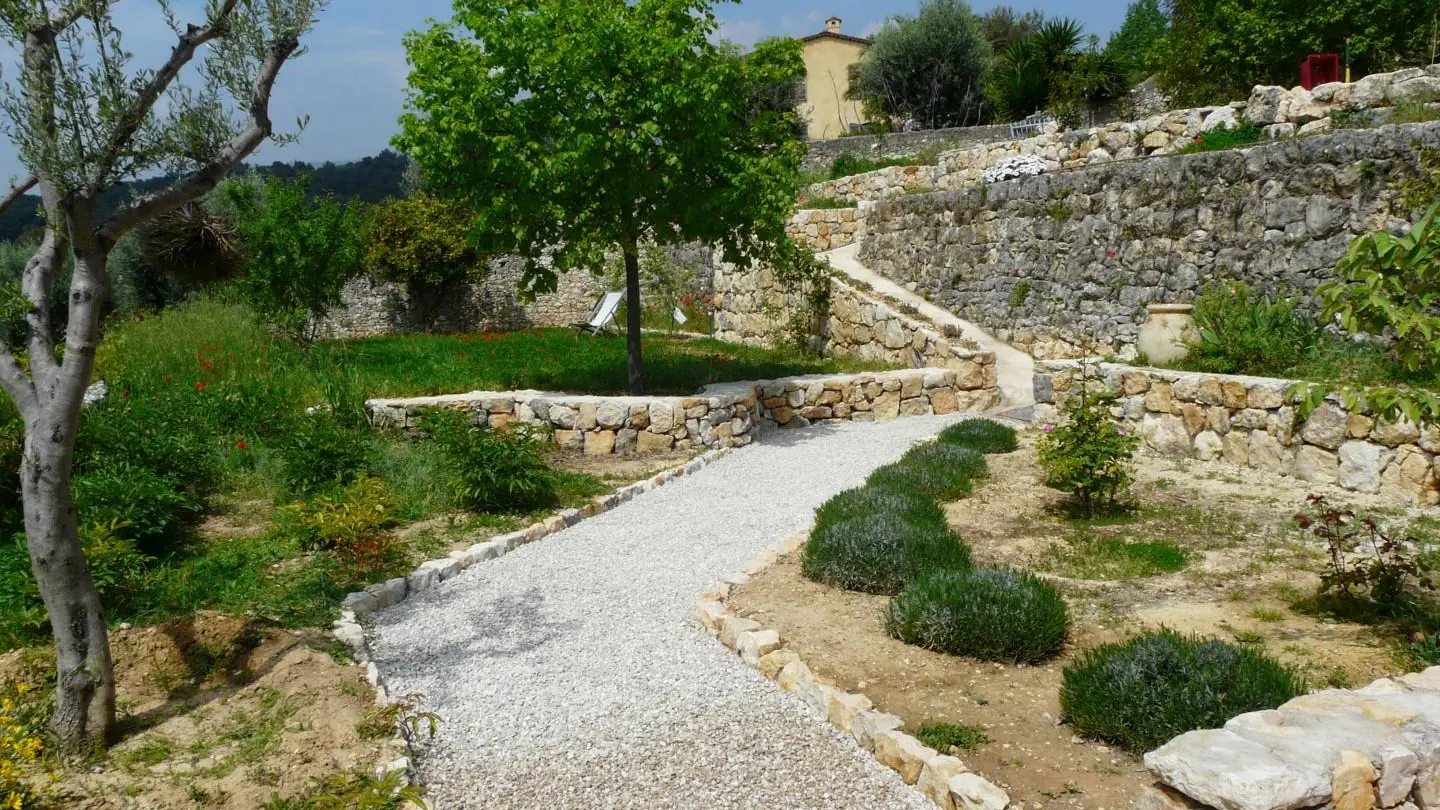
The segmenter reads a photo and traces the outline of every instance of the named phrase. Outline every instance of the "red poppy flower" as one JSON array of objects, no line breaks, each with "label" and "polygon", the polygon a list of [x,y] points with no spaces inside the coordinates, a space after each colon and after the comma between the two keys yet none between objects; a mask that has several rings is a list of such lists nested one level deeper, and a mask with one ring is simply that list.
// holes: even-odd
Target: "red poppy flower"
[{"label": "red poppy flower", "polygon": [[1107,253],[1109,259],[1116,259],[1118,255],[1117,251],[1112,250]]},{"label": "red poppy flower", "polygon": [[205,390],[206,386],[204,382],[197,382],[195,386],[195,390],[200,391]]},{"label": "red poppy flower", "polygon": [[240,450],[244,450],[248,449],[248,445],[245,441],[240,441],[235,445],[236,449]]}]

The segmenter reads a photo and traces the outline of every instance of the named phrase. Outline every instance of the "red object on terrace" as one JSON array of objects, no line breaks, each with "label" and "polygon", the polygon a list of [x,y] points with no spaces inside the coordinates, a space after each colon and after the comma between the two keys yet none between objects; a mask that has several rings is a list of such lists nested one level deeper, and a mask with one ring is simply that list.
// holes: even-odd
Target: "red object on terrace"
[{"label": "red object on terrace", "polygon": [[1301,84],[1306,90],[1311,90],[1318,85],[1340,81],[1340,55],[1332,54],[1310,54],[1301,65]]}]

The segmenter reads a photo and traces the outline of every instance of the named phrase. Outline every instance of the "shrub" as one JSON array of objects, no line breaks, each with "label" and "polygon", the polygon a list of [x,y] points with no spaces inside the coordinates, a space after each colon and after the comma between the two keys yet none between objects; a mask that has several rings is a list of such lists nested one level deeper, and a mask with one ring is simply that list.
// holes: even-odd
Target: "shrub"
[{"label": "shrub", "polygon": [[1258,295],[1243,282],[1208,287],[1195,302],[1196,339],[1191,342],[1189,355],[1183,363],[1188,368],[1212,373],[1268,375],[1282,374],[1301,363],[1320,337],[1321,331],[1315,320],[1299,311],[1293,300]]},{"label": "shrub", "polygon": [[76,510],[82,525],[111,525],[118,535],[134,542],[147,553],[156,554],[166,550],[166,540],[173,540],[181,528],[203,511],[203,503],[185,492],[182,483],[170,476],[160,474],[153,468],[112,457],[76,476],[73,483]]},{"label": "shrub", "polygon": [[811,580],[848,590],[881,594],[896,594],[915,579],[932,571],[968,569],[971,565],[970,549],[949,530],[930,525],[914,523],[895,513],[875,513],[816,527],[802,555],[802,573]]},{"label": "shrub", "polygon": [[986,419],[970,419],[942,430],[939,439],[941,443],[966,447],[983,454],[1001,454],[1013,452],[1018,448],[1017,432],[1012,428],[995,421]]},{"label": "shrub", "polygon": [[311,198],[306,177],[287,181],[267,177],[262,184],[241,178],[222,184],[224,202],[233,210],[244,243],[246,276],[238,285],[250,304],[270,323],[305,344],[316,338],[319,321],[339,300],[345,281],[358,271],[360,262],[359,233],[360,218],[357,209],[328,198]]},{"label": "shrub", "polygon": [[238,230],[228,218],[212,211],[201,201],[193,201],[158,217],[141,227],[137,232],[141,253],[148,265],[182,285],[196,285],[228,280],[238,275],[244,266],[243,251]]},{"label": "shrub", "polygon": [[389,201],[373,208],[366,219],[362,232],[366,265],[382,279],[405,285],[427,326],[433,324],[442,297],[457,284],[481,274],[485,269],[485,258],[472,244],[470,236],[475,220],[474,211],[463,203],[431,196],[422,191],[408,198]]},{"label": "shrub", "polygon": [[545,459],[541,436],[524,425],[508,429],[476,428],[471,426],[465,414],[448,411],[435,411],[425,415],[425,425],[437,444],[451,472],[451,484],[458,502],[466,508],[476,512],[524,512],[551,506],[557,502],[556,476]]},{"label": "shrub", "polygon": [[1297,525],[1326,544],[1330,565],[1321,575],[1319,598],[1349,618],[1390,620],[1407,619],[1423,612],[1423,604],[1434,587],[1429,559],[1419,552],[1423,546],[1418,538],[1387,533],[1371,517],[1359,517],[1351,510],[1334,507],[1322,495],[1309,497],[1311,512],[1296,516]]},{"label": "shrub", "polygon": [[1137,754],[1147,752],[1188,731],[1219,727],[1238,714],[1274,708],[1305,692],[1304,680],[1263,654],[1217,640],[1186,636],[1165,629],[1121,643],[1103,645],[1089,651],[1065,669],[1060,697],[1063,711],[1069,723],[1082,735],[1116,745]]},{"label": "shrub", "polygon": [[1045,425],[1046,432],[1038,444],[1038,460],[1047,477],[1047,485],[1072,494],[1082,512],[1088,517],[1094,517],[1100,512],[1118,509],[1133,480],[1133,457],[1139,445],[1138,439],[1129,435],[1111,421],[1110,409],[1115,400],[1114,395],[1088,392],[1086,371],[1082,368],[1081,377],[1073,384],[1079,389],[1067,399],[1063,407],[1067,422],[1059,426]]},{"label": "shrub", "polygon": [[37,793],[29,778],[45,754],[46,742],[50,735],[45,717],[53,708],[53,697],[36,695],[31,687],[6,681],[0,683],[0,807],[16,810],[39,810],[50,806],[49,797]]},{"label": "shrub", "polygon": [[912,582],[889,606],[886,617],[887,631],[898,640],[928,649],[985,660],[1031,664],[1047,660],[1062,651],[1071,623],[1066,603],[1054,587],[1029,574],[1006,568],[978,568],[965,571],[939,571]]},{"label": "shrub", "polygon": [[279,480],[292,496],[303,497],[348,485],[370,469],[375,459],[374,439],[369,431],[348,427],[333,410],[321,410],[303,419],[296,425],[292,434],[280,447]]},{"label": "shrub", "polygon": [[334,494],[316,498],[312,501],[283,508],[279,515],[281,530],[294,539],[305,550],[343,550],[361,547],[384,535],[398,524],[397,508],[383,480],[363,476]]},{"label": "shrub", "polygon": [[877,514],[891,515],[900,518],[913,525],[946,529],[947,523],[943,512],[933,499],[916,492],[885,486],[867,486],[838,493],[816,511],[816,526],[826,526],[846,520]]},{"label": "shrub", "polygon": [[951,501],[965,496],[972,492],[972,479],[986,475],[987,465],[984,456],[974,450],[947,444],[928,444],[912,449],[899,462],[877,469],[867,482],[876,486],[887,486],[919,493],[940,501]]},{"label": "shrub", "polygon": [[1440,204],[1435,204],[1417,221],[1409,233],[1400,237],[1381,230],[1357,238],[1337,267],[1340,281],[1320,287],[1325,319],[1337,318],[1346,331],[1375,335],[1390,334],[1396,337],[1390,347],[1397,360],[1410,372],[1436,368],[1440,361],[1440,307],[1435,291],[1440,288],[1440,263],[1433,259],[1440,246]]}]

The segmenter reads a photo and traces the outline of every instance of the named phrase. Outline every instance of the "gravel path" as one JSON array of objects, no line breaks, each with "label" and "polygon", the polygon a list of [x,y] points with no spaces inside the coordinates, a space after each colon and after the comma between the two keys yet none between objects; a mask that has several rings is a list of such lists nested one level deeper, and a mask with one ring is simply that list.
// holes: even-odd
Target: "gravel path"
[{"label": "gravel path", "polygon": [[697,595],[735,572],[757,554],[807,525],[815,507],[960,417],[926,417],[874,425],[850,423],[774,433],[695,474],[496,561],[487,562],[376,617],[372,651],[393,695],[420,692],[443,721],[439,737],[421,752],[419,768],[437,810],[596,808],[831,808],[933,810],[933,805],[794,698],[780,691],[702,631],[692,613]]}]

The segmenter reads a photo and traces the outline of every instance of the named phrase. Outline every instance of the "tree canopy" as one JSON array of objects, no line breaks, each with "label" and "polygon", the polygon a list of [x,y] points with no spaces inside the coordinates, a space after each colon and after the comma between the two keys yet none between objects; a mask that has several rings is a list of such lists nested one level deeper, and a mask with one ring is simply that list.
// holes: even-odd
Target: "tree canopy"
[{"label": "tree canopy", "polygon": [[1301,61],[1310,53],[1345,53],[1347,36],[1355,75],[1429,63],[1434,57],[1434,39],[1440,4],[1437,0],[1337,0],[1325,3],[1296,3],[1289,0],[1167,0],[1172,27],[1163,47],[1161,87],[1179,104],[1202,104],[1247,97],[1255,84],[1296,85]]},{"label": "tree canopy", "polygon": [[484,253],[515,253],[527,259],[521,291],[536,293],[555,289],[557,271],[603,267],[606,251],[618,251],[626,258],[632,333],[632,389],[639,388],[638,244],[702,241],[719,245],[734,262],[761,258],[783,241],[804,146],[795,139],[795,113],[762,103],[764,91],[803,76],[800,44],[793,40],[762,41],[748,57],[715,42],[714,0],[455,0],[455,19],[409,35],[405,42],[411,67],[409,97],[395,144],[419,163],[432,193],[466,198],[476,209],[475,240]]},{"label": "tree canopy", "polygon": [[980,124],[986,120],[985,82],[994,56],[979,20],[963,0],[924,0],[916,17],[893,16],[876,35],[858,66],[851,91],[853,96],[873,100],[885,113],[898,118],[913,118],[926,128],[954,127]]},{"label": "tree canopy", "polygon": [[1169,28],[1169,19],[1161,7],[1159,0],[1135,0],[1128,6],[1125,19],[1120,29],[1112,35],[1106,44],[1105,51],[1115,62],[1132,85],[1144,80],[1159,68],[1161,50]]}]

